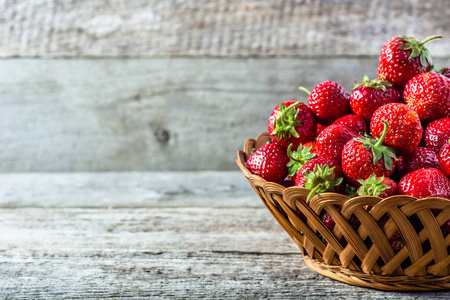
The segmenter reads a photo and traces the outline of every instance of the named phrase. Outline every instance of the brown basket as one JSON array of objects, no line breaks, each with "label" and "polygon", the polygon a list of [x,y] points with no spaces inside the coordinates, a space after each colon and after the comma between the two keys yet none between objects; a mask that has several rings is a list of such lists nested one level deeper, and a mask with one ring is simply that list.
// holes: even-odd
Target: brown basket
[{"label": "brown basket", "polygon": [[[343,282],[354,285],[392,291],[420,291],[450,289],[450,256],[446,249],[450,244],[450,234],[444,237],[440,228],[450,217],[450,200],[435,197],[422,199],[397,195],[385,199],[369,196],[361,196],[352,198],[336,193],[324,193],[313,197],[308,205],[301,200],[309,194],[310,190],[298,187],[285,187],[276,183],[268,182],[256,175],[251,174],[246,167],[246,162],[253,150],[257,149],[269,140],[269,133],[262,133],[255,139],[250,139],[245,142],[244,151],[238,150],[237,164],[265,205],[278,222],[299,247],[307,266],[318,273]],[[396,253],[388,241],[398,229],[405,243],[405,247]],[[328,212],[336,223],[333,232],[329,230],[319,217],[324,211]],[[408,218],[414,215],[420,219],[423,226],[416,231]],[[354,214],[361,224],[355,231],[348,221]],[[386,214],[390,217],[384,228],[378,226],[377,221]],[[428,240],[431,250],[424,252],[421,245]],[[306,221],[302,221],[296,214],[297,209],[306,216]],[[368,237],[373,242],[369,248],[365,242]],[[431,209],[442,210],[436,217]],[[370,212],[365,209],[368,205],[374,205]],[[341,205],[342,209],[338,211],[335,205]]]}]

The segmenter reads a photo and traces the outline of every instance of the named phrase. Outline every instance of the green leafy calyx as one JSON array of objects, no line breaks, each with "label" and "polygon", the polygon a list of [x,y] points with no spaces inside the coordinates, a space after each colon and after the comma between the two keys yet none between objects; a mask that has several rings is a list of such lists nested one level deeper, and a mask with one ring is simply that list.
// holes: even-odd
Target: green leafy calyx
[{"label": "green leafy calyx", "polygon": [[366,75],[362,75],[363,79],[362,81],[358,83],[355,80],[355,85],[353,89],[359,88],[360,87],[364,87],[376,89],[379,89],[383,91],[386,91],[386,87],[388,86],[392,86],[393,85],[389,82],[378,78],[377,79],[369,80],[369,77]]},{"label": "green leafy calyx", "polygon": [[308,161],[316,156],[316,154],[310,152],[312,148],[311,146],[303,148],[303,144],[299,144],[297,151],[292,151],[292,144],[290,144],[287,149],[287,153],[290,159],[291,159],[287,166],[289,168],[289,172],[288,176],[291,178],[296,174],[297,174],[301,167]]},{"label": "green leafy calyx", "polygon": [[429,50],[424,46],[428,41],[439,38],[443,37],[439,35],[435,35],[427,38],[421,42],[417,41],[414,37],[399,37],[399,39],[405,43],[399,47],[399,49],[404,50],[411,50],[411,55],[410,53],[409,59],[417,58],[418,56],[422,66],[426,67],[429,62],[431,65],[431,54]]},{"label": "green leafy calyx", "polygon": [[382,192],[390,188],[386,185],[382,183],[385,177],[381,177],[377,179],[375,174],[372,174],[367,180],[359,179],[358,180],[358,181],[361,185],[357,192],[359,196],[377,196],[381,195]]},{"label": "green leafy calyx", "polygon": [[383,158],[385,167],[388,170],[392,170],[393,166],[392,159],[398,160],[395,154],[395,150],[392,148],[381,144],[386,136],[388,129],[388,123],[383,120],[384,127],[383,132],[380,138],[373,138],[365,134],[361,134],[361,138],[355,138],[353,139],[363,144],[366,149],[371,149],[373,158],[373,162],[374,166],[381,158]]},{"label": "green leafy calyx", "polygon": [[305,181],[304,187],[311,190],[306,200],[308,203],[314,194],[319,194],[325,192],[334,192],[334,188],[342,183],[343,178],[335,178],[335,167],[329,168],[330,167],[326,164],[321,167],[317,164],[315,164],[313,171],[306,171],[304,175]]},{"label": "green leafy calyx", "polygon": [[274,128],[271,134],[275,135],[278,140],[284,139],[288,139],[292,136],[298,138],[299,136],[298,132],[294,128],[302,125],[302,122],[296,119],[300,110],[293,109],[302,103],[298,101],[287,107],[284,103],[280,104],[279,111],[276,111]]}]

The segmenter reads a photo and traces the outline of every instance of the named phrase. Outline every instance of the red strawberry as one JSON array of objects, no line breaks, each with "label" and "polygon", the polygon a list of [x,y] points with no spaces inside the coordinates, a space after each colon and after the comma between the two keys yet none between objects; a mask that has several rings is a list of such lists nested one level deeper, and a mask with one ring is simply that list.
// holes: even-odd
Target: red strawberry
[{"label": "red strawberry", "polygon": [[310,93],[305,88],[299,88],[309,93],[308,102],[309,106],[315,115],[318,122],[327,126],[340,117],[350,113],[351,111],[349,101],[350,94],[338,83],[331,81],[325,81],[316,85]]},{"label": "red strawberry", "polygon": [[417,112],[420,119],[430,121],[434,120],[440,117],[450,116],[450,79],[440,74],[432,72],[422,73],[415,76],[407,82],[404,91],[404,98],[406,103]]},{"label": "red strawberry", "polygon": [[415,170],[422,168],[439,168],[439,164],[438,155],[432,150],[428,148],[424,147],[417,147],[411,153],[404,156],[400,156],[397,162],[397,173],[400,178],[409,173]]},{"label": "red strawberry", "polygon": [[425,131],[425,145],[429,148],[438,153],[440,149],[450,138],[450,117],[445,117],[447,118],[442,118],[429,123]]},{"label": "red strawberry", "polygon": [[288,157],[285,149],[275,143],[270,143],[262,146],[255,152],[250,156],[247,162],[247,167],[249,171],[253,174],[260,176],[267,181],[278,183],[282,183],[288,174],[288,167],[286,166],[289,161],[289,157]]},{"label": "red strawberry", "polygon": [[347,180],[352,184],[357,185],[359,179],[364,180],[373,174],[377,176],[389,176],[394,172],[396,159],[395,152],[393,149],[382,144],[388,130],[388,125],[384,120],[385,127],[382,136],[378,139],[374,139],[366,135],[360,138],[355,138],[348,141],[345,145],[342,152],[342,167]]},{"label": "red strawberry", "polygon": [[319,132],[323,131],[323,129],[324,129],[328,126],[325,126],[321,124],[317,123],[317,128],[316,137],[321,133]]},{"label": "red strawberry", "polygon": [[333,160],[320,158],[313,158],[305,163],[294,178],[295,178],[295,185],[298,186],[308,188],[312,190],[307,200],[308,201],[315,191],[317,194],[328,191],[333,191],[339,193],[343,193],[345,189],[345,184],[342,177],[343,173],[341,168],[337,162]]},{"label": "red strawberry", "polygon": [[358,182],[362,185],[358,190],[358,196],[377,196],[383,199],[398,194],[398,187],[396,182],[391,179],[387,177],[378,177],[374,174],[365,180],[359,179]]},{"label": "red strawberry", "polygon": [[398,36],[400,37],[393,37],[386,41],[382,48],[379,60],[377,77],[386,80],[390,82],[401,91],[409,80],[416,75],[428,71],[432,65],[431,54],[424,44],[430,40],[442,37],[443,36],[432,36],[427,38],[423,41],[419,42],[413,37]]},{"label": "red strawberry", "polygon": [[351,114],[342,117],[333,122],[333,125],[338,124],[344,125],[348,127],[357,133],[366,133],[367,131],[367,125],[365,120],[361,117],[357,115]]},{"label": "red strawberry", "polygon": [[352,109],[355,114],[363,118],[367,121],[370,122],[373,113],[380,107],[388,103],[400,102],[401,98],[400,94],[389,82],[378,79],[371,80],[370,82],[368,76],[363,76],[363,81],[356,85],[350,95],[350,104]]},{"label": "red strawberry", "polygon": [[400,181],[398,185],[399,194],[403,195],[407,195],[418,198],[435,197],[441,197],[450,199],[450,180],[440,170],[433,168],[427,168],[425,169],[419,169],[405,175]]},{"label": "red strawberry", "polygon": [[377,109],[374,113],[371,120],[370,127],[373,137],[381,137],[384,127],[382,120],[387,121],[388,129],[386,136],[383,142],[384,144],[393,148],[401,154],[411,153],[420,143],[422,135],[422,129],[420,120],[416,112],[406,105],[399,103],[389,103]]},{"label": "red strawberry", "polygon": [[344,145],[351,139],[358,136],[354,131],[343,125],[330,125],[321,132],[317,138],[316,143],[318,157],[332,159],[339,161],[341,160],[341,156]]},{"label": "red strawberry", "polygon": [[405,243],[399,231],[396,231],[393,235],[390,240],[390,243],[394,251],[398,251],[402,249],[405,245]]},{"label": "red strawberry", "polygon": [[296,150],[299,144],[308,142],[314,139],[316,134],[316,122],[313,114],[309,107],[307,107],[304,103],[291,100],[283,102],[274,109],[268,119],[268,131],[273,142],[279,142],[281,146],[286,147],[292,143]]},{"label": "red strawberry", "polygon": [[450,177],[450,141],[446,142],[441,148],[438,156],[439,166],[442,172],[448,177]]}]

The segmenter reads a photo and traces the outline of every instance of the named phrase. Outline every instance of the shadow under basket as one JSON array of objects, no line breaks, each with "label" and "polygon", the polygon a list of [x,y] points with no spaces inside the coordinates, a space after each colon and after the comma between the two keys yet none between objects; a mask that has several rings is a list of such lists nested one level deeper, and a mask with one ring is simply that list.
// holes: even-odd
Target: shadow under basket
[{"label": "shadow under basket", "polygon": [[[245,142],[244,149],[237,152],[237,164],[264,204],[273,216],[299,247],[306,265],[311,269],[322,275],[353,285],[391,291],[426,291],[450,289],[450,234],[444,235],[440,227],[450,219],[450,200],[442,198],[433,197],[422,199],[400,195],[390,197],[385,199],[369,196],[360,196],[352,198],[336,193],[325,193],[313,196],[308,206],[304,201],[311,190],[299,187],[285,187],[279,184],[268,182],[259,176],[250,173],[246,166],[246,162],[250,155],[269,140],[269,133],[262,133],[255,139],[249,139]],[[400,233],[405,246],[400,250],[395,251],[390,243],[391,236]],[[326,211],[335,221],[335,227],[331,231],[322,221],[321,217]],[[377,223],[382,217],[385,221],[382,227]],[[367,212],[367,206],[374,206]]]}]

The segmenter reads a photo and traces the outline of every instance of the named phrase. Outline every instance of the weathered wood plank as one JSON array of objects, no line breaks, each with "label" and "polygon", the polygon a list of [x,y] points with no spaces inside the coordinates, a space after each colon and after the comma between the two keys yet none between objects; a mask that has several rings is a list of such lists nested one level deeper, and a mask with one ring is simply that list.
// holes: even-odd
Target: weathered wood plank
[{"label": "weathered wood plank", "polygon": [[[377,59],[340,58],[340,59],[159,59],[33,60],[12,59],[0,61],[0,142],[0,172],[79,171],[121,171],[235,169],[235,151],[241,148],[246,138],[256,137],[259,132],[266,130],[266,121],[272,109],[283,100],[292,99],[307,100],[306,95],[298,90],[299,85],[311,88],[320,81],[335,80],[350,90],[355,80],[360,80],[362,74],[376,76]],[[450,65],[450,59],[436,60],[436,67]]]},{"label": "weathered wood plank", "polygon": [[[132,1],[116,0],[65,1],[43,0],[14,1],[4,0],[0,3],[0,56],[6,57],[27,56],[147,56],[155,57],[180,56],[220,56],[224,57],[247,56],[293,56],[378,55],[382,45],[389,37],[400,34],[415,35],[421,39],[434,34],[447,34],[450,30],[448,19],[450,6],[447,0],[403,1],[310,1],[288,0],[241,1],[237,0],[225,1],[194,0],[178,1],[136,0]],[[433,55],[449,57],[450,38],[439,42],[430,43]]]},{"label": "weathered wood plank", "polygon": [[226,172],[166,172],[78,173],[26,173],[0,174],[0,208],[29,208],[33,207],[46,208],[156,208],[179,207],[221,207],[225,208],[238,207],[248,207],[265,209],[263,205],[244,176],[240,171],[228,171]]}]

